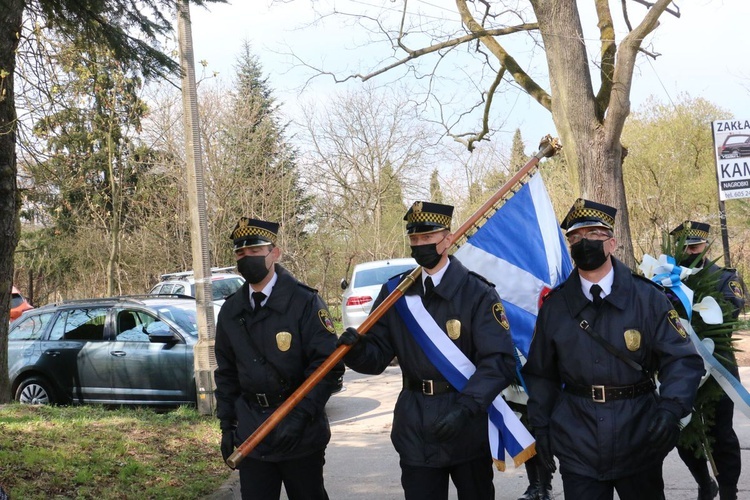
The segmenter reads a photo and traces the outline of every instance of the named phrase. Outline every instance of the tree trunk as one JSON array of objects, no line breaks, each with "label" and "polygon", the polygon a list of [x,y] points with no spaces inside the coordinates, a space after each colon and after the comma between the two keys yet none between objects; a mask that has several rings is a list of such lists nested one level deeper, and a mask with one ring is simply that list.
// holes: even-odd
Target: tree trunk
[{"label": "tree trunk", "polygon": [[14,75],[16,63],[15,56],[19,41],[25,0],[7,0],[0,12],[0,404],[9,402],[12,398],[9,384],[7,350],[11,290],[14,266],[14,255],[19,235],[17,191],[16,178],[17,174],[16,153],[16,111],[14,101]]},{"label": "tree trunk", "polygon": [[[536,13],[545,47],[549,70],[552,101],[552,117],[563,145],[563,152],[568,163],[578,171],[580,196],[585,198],[612,206],[618,209],[615,232],[619,246],[617,256],[631,268],[635,265],[629,228],[628,213],[622,174],[622,150],[619,140],[622,125],[629,111],[629,86],[623,93],[627,102],[620,103],[620,112],[616,119],[619,123],[602,123],[596,117],[596,97],[592,87],[587,51],[583,41],[583,32],[576,3],[553,0],[533,0],[532,4]],[[561,32],[567,26],[570,32]]]}]

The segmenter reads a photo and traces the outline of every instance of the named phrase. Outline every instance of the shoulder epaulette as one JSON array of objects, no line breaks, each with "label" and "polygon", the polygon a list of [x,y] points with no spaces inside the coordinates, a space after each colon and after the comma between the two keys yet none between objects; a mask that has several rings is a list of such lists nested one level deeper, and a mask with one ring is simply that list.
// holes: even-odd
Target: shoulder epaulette
[{"label": "shoulder epaulette", "polygon": [[737,272],[737,269],[735,268],[728,267],[724,267],[723,270],[728,272],[735,273]]},{"label": "shoulder epaulette", "polygon": [[567,281],[563,281],[555,287],[549,290],[543,295],[541,296],[542,302],[546,301],[552,294],[559,290],[563,288],[566,282]]},{"label": "shoulder epaulette", "polygon": [[632,276],[650,284],[651,285],[662,291],[666,290],[663,286],[649,279],[642,275],[641,275],[634,272],[633,271]]},{"label": "shoulder epaulette", "polygon": [[297,282],[298,286],[299,286],[316,294],[318,293],[318,290],[303,283],[299,281]]},{"label": "shoulder epaulette", "polygon": [[495,288],[495,284],[491,282],[485,277],[473,271],[469,270],[469,274],[475,276],[488,285],[493,288]]}]

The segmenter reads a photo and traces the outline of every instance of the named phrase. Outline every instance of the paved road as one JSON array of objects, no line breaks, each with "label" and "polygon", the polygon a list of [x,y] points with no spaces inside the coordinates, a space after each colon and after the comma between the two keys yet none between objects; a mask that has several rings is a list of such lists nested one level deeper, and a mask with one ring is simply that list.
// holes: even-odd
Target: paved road
[{"label": "paved road", "polygon": [[[333,437],[327,449],[325,472],[326,488],[332,500],[392,500],[404,498],[399,482],[400,474],[397,455],[393,449],[389,438],[394,404],[401,387],[400,367],[389,367],[383,374],[376,376],[365,376],[347,370],[345,378],[346,390],[332,397],[327,406]],[[665,459],[664,472],[667,500],[694,500],[697,496],[697,489],[687,469],[678,457],[675,450]],[[523,493],[528,483],[524,467],[515,468],[510,460],[505,471],[495,473],[496,498],[500,500],[514,500]],[[741,444],[744,467],[740,482],[739,499],[750,500],[750,418],[736,410],[734,422]],[[241,499],[237,472],[216,492],[207,498],[211,500],[226,500]],[[557,473],[553,479],[554,499],[563,499],[561,477]],[[750,387],[750,367],[744,367],[739,369],[745,386]],[[453,488],[450,495],[451,500],[458,498]]]}]

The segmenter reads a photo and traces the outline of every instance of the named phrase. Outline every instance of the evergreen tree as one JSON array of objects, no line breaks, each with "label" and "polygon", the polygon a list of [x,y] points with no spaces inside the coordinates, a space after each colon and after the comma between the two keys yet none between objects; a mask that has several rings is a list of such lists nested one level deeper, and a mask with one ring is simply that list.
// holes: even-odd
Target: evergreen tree
[{"label": "evergreen tree", "polygon": [[[231,183],[214,193],[225,214],[243,215],[280,222],[283,226],[281,243],[285,249],[288,263],[295,269],[295,262],[301,266],[297,253],[301,251],[310,212],[311,200],[300,187],[296,150],[285,139],[286,126],[281,123],[279,106],[275,100],[267,78],[263,76],[262,67],[256,55],[252,54],[250,45],[246,41],[237,62],[234,87],[230,93],[220,148],[223,155],[221,169],[232,174],[224,177]],[[228,227],[217,227],[219,239],[225,238]]]},{"label": "evergreen tree", "polygon": [[130,207],[129,197],[135,189],[139,172],[130,135],[139,132],[147,107],[137,94],[143,82],[133,69],[115,59],[112,50],[87,40],[77,38],[69,42],[53,42],[54,63],[59,67],[57,84],[49,90],[52,100],[51,110],[34,124],[33,133],[46,143],[47,159],[29,167],[41,197],[42,206],[47,209],[47,219],[53,221],[57,237],[79,238],[82,231],[90,230],[104,232],[108,243],[107,276],[107,295],[119,292],[120,245],[123,231],[127,230]]}]

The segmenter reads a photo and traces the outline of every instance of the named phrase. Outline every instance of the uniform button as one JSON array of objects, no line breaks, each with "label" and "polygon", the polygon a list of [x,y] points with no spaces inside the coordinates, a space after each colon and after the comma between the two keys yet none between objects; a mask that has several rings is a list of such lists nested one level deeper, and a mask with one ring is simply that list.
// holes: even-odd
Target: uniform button
[{"label": "uniform button", "polygon": [[599,359],[596,359],[595,362],[595,364],[599,364],[600,360],[599,362]]},{"label": "uniform button", "polygon": [[603,417],[600,417],[599,420],[600,422],[604,420]]}]

